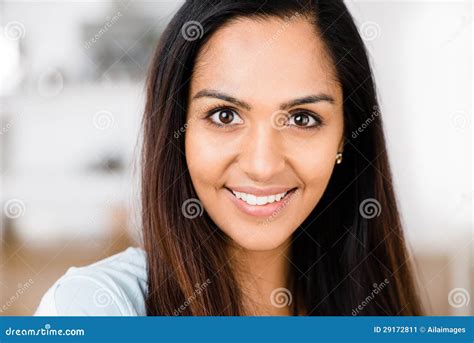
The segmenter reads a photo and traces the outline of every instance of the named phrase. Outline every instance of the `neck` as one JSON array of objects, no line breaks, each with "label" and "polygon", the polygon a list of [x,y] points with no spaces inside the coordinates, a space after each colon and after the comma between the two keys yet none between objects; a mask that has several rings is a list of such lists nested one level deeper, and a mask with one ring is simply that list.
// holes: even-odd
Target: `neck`
[{"label": "neck", "polygon": [[[290,289],[288,284],[289,266],[290,240],[287,241],[275,249],[263,251],[252,251],[239,248],[233,249],[233,260],[238,262],[236,270],[236,277],[242,291],[243,302],[245,310],[250,315],[262,315],[266,316],[283,315],[291,315],[291,308],[288,303],[287,298],[293,296],[289,293]],[[284,290],[277,290],[280,288],[284,288]]]}]

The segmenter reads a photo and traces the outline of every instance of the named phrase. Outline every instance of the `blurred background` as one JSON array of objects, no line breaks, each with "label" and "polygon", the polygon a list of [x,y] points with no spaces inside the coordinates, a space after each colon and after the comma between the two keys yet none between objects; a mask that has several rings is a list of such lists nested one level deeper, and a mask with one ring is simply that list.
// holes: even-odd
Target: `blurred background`
[{"label": "blurred background", "polygon": [[[144,103],[144,78],[150,57],[162,31],[180,5],[181,1],[108,1],[104,2],[66,1],[0,1],[0,315],[32,315],[44,293],[70,266],[86,265],[139,243],[137,155],[139,149],[140,121]],[[395,182],[410,250],[416,262],[417,277],[428,315],[474,315],[473,191],[472,182],[472,37],[473,9],[470,1],[346,1],[368,48],[377,84]]]}]

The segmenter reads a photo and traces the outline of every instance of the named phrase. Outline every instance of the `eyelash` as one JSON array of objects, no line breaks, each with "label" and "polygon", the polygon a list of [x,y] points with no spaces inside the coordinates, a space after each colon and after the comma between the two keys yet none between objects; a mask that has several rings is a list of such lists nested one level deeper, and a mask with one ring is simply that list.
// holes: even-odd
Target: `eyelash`
[{"label": "eyelash", "polygon": [[292,113],[291,114],[290,112],[291,116],[295,116],[299,114],[303,114],[308,116],[312,118],[316,123],[312,126],[301,126],[293,125],[296,127],[300,129],[307,130],[313,129],[317,129],[321,128],[324,124],[323,119],[318,115],[314,113],[307,110],[296,110]]},{"label": "eyelash", "polygon": [[224,129],[232,126],[234,125],[219,124],[215,122],[211,119],[211,116],[220,111],[226,110],[231,111],[237,113],[237,109],[227,106],[229,105],[217,105],[206,112],[206,114],[205,119],[212,125],[220,129]]},{"label": "eyelash", "polygon": [[[212,125],[217,128],[222,129],[228,128],[235,125],[219,124],[215,122],[210,117],[218,112],[225,110],[235,112],[238,116],[238,111],[234,108],[227,105],[217,105],[206,112],[205,119]],[[301,127],[303,126],[292,125],[299,129],[307,130],[314,129],[318,129],[324,125],[324,122],[320,116],[307,110],[297,110],[292,113],[290,113],[292,117],[299,114],[304,114],[310,117],[315,120],[316,124],[312,126],[307,126]]]}]

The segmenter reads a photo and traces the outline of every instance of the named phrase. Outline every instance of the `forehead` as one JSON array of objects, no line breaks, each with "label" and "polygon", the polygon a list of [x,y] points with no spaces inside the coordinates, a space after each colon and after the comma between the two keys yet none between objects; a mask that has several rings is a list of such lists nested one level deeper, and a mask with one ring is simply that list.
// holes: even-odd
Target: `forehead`
[{"label": "forehead", "polygon": [[292,98],[299,95],[306,95],[310,92],[323,92],[332,94],[337,98],[339,91],[339,84],[336,79],[334,65],[329,57],[323,42],[319,37],[313,25],[301,16],[285,20],[274,17],[262,19],[245,18],[234,20],[218,30],[202,48],[198,55],[191,83],[191,93],[194,94],[202,88],[209,88],[223,90],[242,97],[255,98],[261,96],[268,99],[273,97],[279,101],[283,98]]}]

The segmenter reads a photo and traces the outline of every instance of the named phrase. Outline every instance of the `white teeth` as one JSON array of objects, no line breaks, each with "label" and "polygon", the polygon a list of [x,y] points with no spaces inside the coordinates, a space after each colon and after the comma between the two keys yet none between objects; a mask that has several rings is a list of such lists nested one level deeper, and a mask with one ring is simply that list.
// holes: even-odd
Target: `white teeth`
[{"label": "white teeth", "polygon": [[247,199],[245,200],[248,204],[252,205],[256,205],[257,203],[257,198],[256,196],[251,194],[247,194]]},{"label": "white teeth", "polygon": [[280,201],[288,192],[267,196],[258,196],[241,192],[237,192],[232,190],[232,192],[237,198],[242,200],[246,202],[247,204],[252,205],[265,205],[269,203],[272,203],[276,201]]}]

